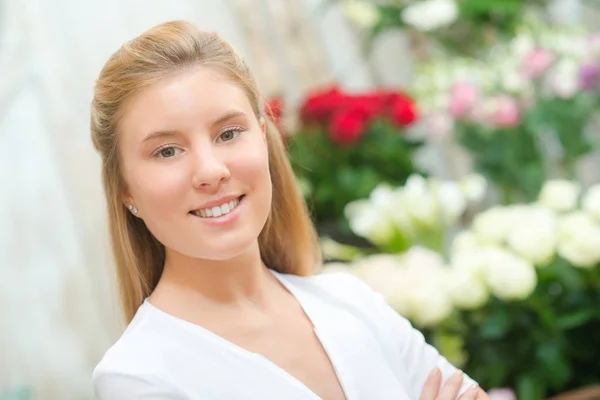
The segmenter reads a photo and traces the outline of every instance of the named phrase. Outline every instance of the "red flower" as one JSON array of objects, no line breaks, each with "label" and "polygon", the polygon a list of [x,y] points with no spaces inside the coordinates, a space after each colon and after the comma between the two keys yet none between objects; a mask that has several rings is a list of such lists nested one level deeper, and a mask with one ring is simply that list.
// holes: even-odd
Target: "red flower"
[{"label": "red flower", "polygon": [[399,127],[406,127],[413,123],[417,117],[416,105],[412,99],[404,93],[396,91],[383,91],[379,94],[382,107],[389,118]]},{"label": "red flower", "polygon": [[329,135],[331,140],[341,145],[349,145],[354,143],[361,137],[365,130],[366,126],[369,121],[369,115],[368,110],[360,105],[357,105],[340,111],[335,114],[332,119],[329,126]]},{"label": "red flower", "polygon": [[327,123],[336,111],[342,107],[347,101],[347,97],[335,86],[324,91],[316,92],[309,95],[301,106],[300,111],[301,118],[306,122],[310,122]]},{"label": "red flower", "polygon": [[276,123],[280,120],[282,114],[283,104],[283,99],[278,96],[270,98],[265,102],[264,111],[267,116],[272,119],[273,122]]}]

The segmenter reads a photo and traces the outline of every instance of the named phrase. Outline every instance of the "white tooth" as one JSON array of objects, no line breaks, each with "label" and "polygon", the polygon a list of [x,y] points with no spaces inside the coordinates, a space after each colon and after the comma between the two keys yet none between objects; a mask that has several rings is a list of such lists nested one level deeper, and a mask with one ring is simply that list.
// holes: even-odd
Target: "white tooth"
[{"label": "white tooth", "polygon": [[201,217],[206,217],[206,211],[204,210],[200,210],[200,212],[199,212]]},{"label": "white tooth", "polygon": [[206,217],[212,217],[212,210],[210,209],[206,209],[205,211]]},{"label": "white tooth", "polygon": [[212,214],[214,217],[218,217],[221,216],[222,212],[221,213],[221,208],[217,206],[216,206],[212,208]]},{"label": "white tooth", "polygon": [[235,200],[231,200],[228,204],[229,204],[230,211],[231,210],[234,208],[235,208],[236,204],[235,205]]},{"label": "white tooth", "polygon": [[221,206],[221,210],[222,214],[228,214],[230,212],[230,208],[228,203],[226,203]]}]

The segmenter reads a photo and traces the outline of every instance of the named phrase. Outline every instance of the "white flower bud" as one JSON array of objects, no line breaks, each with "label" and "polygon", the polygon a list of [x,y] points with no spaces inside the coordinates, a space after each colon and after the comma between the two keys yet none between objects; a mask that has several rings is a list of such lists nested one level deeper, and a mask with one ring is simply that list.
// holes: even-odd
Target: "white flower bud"
[{"label": "white flower bud", "polygon": [[559,222],[559,237],[558,252],[561,257],[568,261],[576,267],[587,268],[591,268],[597,265],[600,261],[600,227],[593,218],[587,213],[581,211],[577,211],[563,217]]},{"label": "white flower bud", "polygon": [[568,211],[574,209],[577,205],[579,196],[581,189],[580,184],[576,182],[565,180],[550,180],[545,183],[540,193],[538,201],[542,205],[552,210],[560,212]]},{"label": "white flower bud", "polygon": [[537,277],[535,269],[532,264],[517,256],[507,251],[500,251],[489,259],[490,263],[486,271],[486,281],[491,292],[500,299],[505,300],[521,300],[526,298],[532,293],[536,286],[537,282]]}]

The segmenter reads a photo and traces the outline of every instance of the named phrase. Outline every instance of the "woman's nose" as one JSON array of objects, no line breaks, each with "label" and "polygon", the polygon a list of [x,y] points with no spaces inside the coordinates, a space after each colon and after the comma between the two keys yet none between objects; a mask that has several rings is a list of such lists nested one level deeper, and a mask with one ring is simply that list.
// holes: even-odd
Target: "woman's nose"
[{"label": "woman's nose", "polygon": [[199,188],[207,188],[216,187],[223,181],[227,180],[230,176],[230,172],[222,156],[214,149],[206,147],[195,152],[194,156],[193,177],[192,182],[194,187]]}]

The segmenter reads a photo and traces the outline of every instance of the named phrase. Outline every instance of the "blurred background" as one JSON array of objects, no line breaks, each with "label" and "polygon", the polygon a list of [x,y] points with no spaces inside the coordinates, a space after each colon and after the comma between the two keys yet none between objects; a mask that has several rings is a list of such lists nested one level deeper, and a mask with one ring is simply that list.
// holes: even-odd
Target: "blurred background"
[{"label": "blurred background", "polygon": [[265,99],[265,111],[281,132],[300,186],[317,225],[326,262],[324,273],[339,270],[355,274],[383,294],[397,311],[411,320],[443,354],[485,386],[495,399],[543,399],[600,384],[600,30],[600,0],[583,0],[153,0],[0,0],[0,139],[5,151],[0,167],[0,400],[93,399],[90,373],[123,328],[116,295],[100,176],[100,159],[92,147],[89,130],[89,107],[95,80],[104,62],[123,42],[166,20],[184,19],[221,34],[245,57],[255,73]]}]

